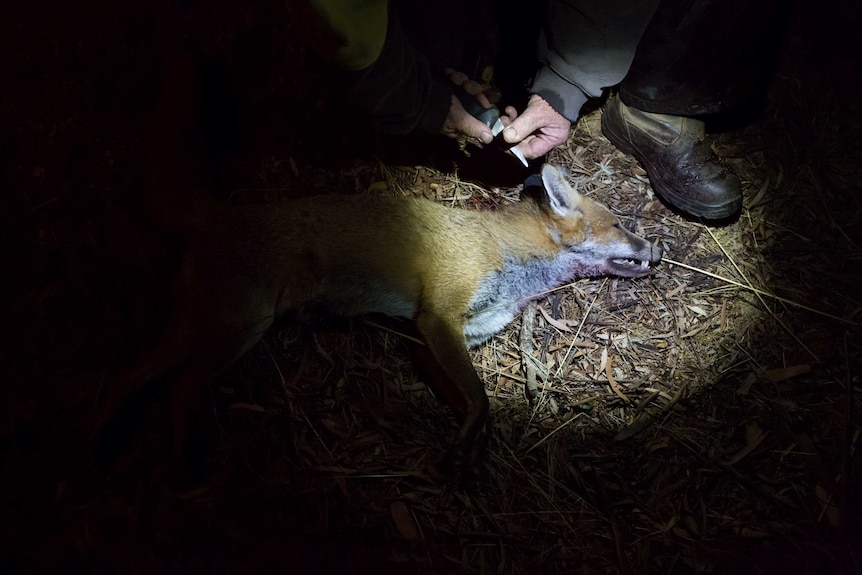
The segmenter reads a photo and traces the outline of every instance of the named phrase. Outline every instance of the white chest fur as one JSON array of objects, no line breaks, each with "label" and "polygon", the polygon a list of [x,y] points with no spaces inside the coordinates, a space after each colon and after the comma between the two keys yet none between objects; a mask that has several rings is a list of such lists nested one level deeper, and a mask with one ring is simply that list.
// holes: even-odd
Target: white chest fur
[{"label": "white chest fur", "polygon": [[563,252],[551,259],[532,258],[525,260],[510,258],[505,261],[503,269],[494,271],[487,275],[472,298],[468,310],[468,317],[464,330],[468,346],[478,345],[498,332],[511,322],[529,300],[565,283],[577,275],[581,267],[578,254],[571,252]]}]

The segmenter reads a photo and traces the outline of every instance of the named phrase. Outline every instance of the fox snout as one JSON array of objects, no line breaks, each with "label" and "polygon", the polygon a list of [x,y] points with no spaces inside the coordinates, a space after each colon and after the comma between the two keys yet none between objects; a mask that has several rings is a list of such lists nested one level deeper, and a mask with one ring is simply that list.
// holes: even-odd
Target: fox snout
[{"label": "fox snout", "polygon": [[660,246],[651,244],[645,240],[631,234],[633,238],[638,241],[635,243],[630,240],[624,244],[622,251],[633,245],[642,244],[641,248],[628,255],[610,257],[607,262],[608,266],[608,272],[617,275],[625,277],[642,277],[649,274],[652,268],[661,261],[663,251]]},{"label": "fox snout", "polygon": [[590,238],[573,247],[574,275],[582,277],[609,275],[631,278],[647,276],[661,260],[663,252],[661,247],[624,229],[620,224],[601,230],[593,230]]}]

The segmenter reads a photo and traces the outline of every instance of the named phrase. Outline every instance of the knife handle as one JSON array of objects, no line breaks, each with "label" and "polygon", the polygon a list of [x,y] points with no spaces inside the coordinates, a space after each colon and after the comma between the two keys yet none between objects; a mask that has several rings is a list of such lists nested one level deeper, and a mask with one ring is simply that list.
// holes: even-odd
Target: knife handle
[{"label": "knife handle", "polygon": [[490,128],[493,128],[500,116],[499,110],[494,106],[487,108],[483,107],[476,96],[468,93],[461,85],[455,87],[454,93],[467,112]]}]

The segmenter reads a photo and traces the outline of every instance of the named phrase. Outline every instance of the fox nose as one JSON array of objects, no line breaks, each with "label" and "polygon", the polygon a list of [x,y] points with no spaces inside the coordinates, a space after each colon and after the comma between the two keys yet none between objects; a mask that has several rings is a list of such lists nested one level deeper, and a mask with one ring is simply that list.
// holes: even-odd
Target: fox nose
[{"label": "fox nose", "polygon": [[653,244],[651,247],[650,258],[650,263],[657,263],[661,260],[663,253],[662,247],[657,244]]}]

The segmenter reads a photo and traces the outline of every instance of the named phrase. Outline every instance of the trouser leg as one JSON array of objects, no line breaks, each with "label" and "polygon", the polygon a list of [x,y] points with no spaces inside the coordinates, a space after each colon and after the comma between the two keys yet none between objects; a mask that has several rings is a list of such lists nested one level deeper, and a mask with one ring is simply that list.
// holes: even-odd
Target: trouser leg
[{"label": "trouser leg", "polygon": [[531,85],[531,92],[539,94],[559,113],[572,121],[577,120],[582,105],[591,97],[600,97],[605,89],[615,86],[624,78],[631,64],[637,45],[655,10],[659,0],[553,0],[549,3],[546,26],[539,38],[538,59],[541,65]]},{"label": "trouser leg", "polygon": [[779,44],[781,21],[774,17],[778,12],[778,0],[662,0],[638,44],[633,61],[619,88],[619,95],[610,97],[602,118],[603,132],[618,148],[636,157],[647,171],[654,189],[668,204],[689,213],[711,219],[722,219],[738,213],[742,205],[741,185],[737,176],[718,158],[704,139],[704,122],[694,116],[727,112],[763,95]]},{"label": "trouser leg", "polygon": [[732,110],[762,96],[770,78],[780,44],[783,23],[779,0],[662,0],[638,45],[632,65],[620,86],[620,97],[625,104],[647,112],[686,116],[721,113]]}]

